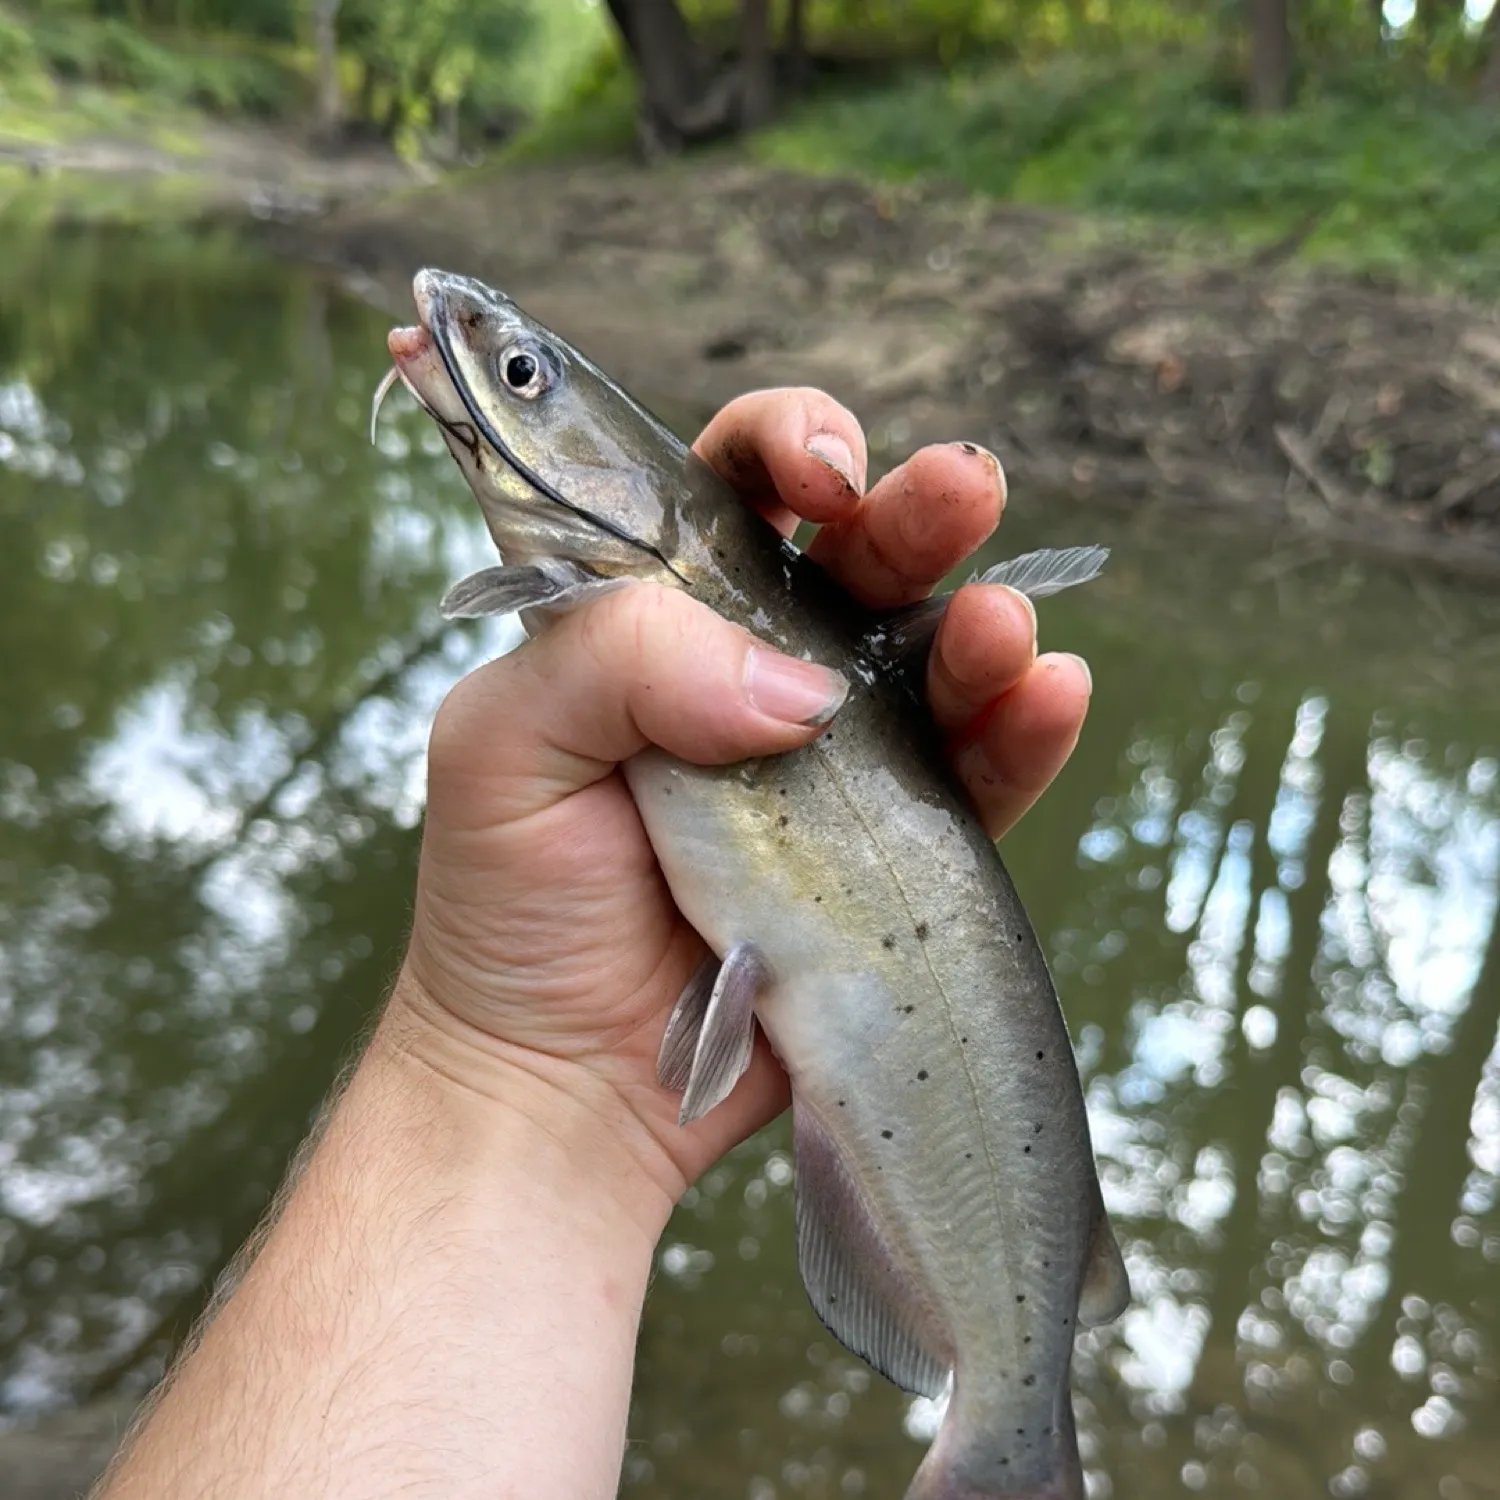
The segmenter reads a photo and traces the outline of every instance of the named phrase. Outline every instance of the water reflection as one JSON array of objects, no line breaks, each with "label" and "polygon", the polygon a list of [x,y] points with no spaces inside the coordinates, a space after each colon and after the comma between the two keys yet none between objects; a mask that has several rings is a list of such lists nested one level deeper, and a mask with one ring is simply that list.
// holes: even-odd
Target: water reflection
[{"label": "water reflection", "polygon": [[[0,283],[0,618],[8,645],[0,707],[0,1421],[152,1377],[227,1254],[249,1229],[330,1077],[387,982],[406,920],[427,723],[446,685],[508,634],[439,627],[432,601],[486,550],[452,466],[421,419],[396,417],[372,452],[362,430],[385,325],[311,278],[255,260],[233,241],[71,237],[17,247],[15,279]],[[1101,583],[1045,606],[1047,644],[1088,654],[1099,686],[1087,734],[1058,788],[1007,842],[1007,854],[1052,958],[1079,1050],[1106,1192],[1128,1260],[1136,1299],[1121,1321],[1080,1341],[1076,1401],[1091,1496],[1494,1494],[1500,1085],[1495,1049],[1500,987],[1499,609],[1494,601],[1331,564],[1296,569],[1247,547],[1165,534],[1020,500],[1007,524],[1005,550],[1110,532],[1117,556]],[[899,1495],[936,1423],[933,1404],[904,1400],[818,1326],[795,1276],[790,1145],[781,1125],[744,1146],[693,1190],[665,1240],[644,1329],[625,1487],[635,1494]]]},{"label": "water reflection", "polygon": [[8,367],[0,371],[0,625],[10,646],[0,694],[3,909],[0,920],[0,1412],[21,1413],[154,1372],[228,1250],[250,1227],[351,1034],[380,997],[404,918],[426,726],[445,687],[500,635],[439,628],[432,603],[450,577],[485,552],[480,531],[420,419],[386,428],[380,455],[363,438],[371,379],[381,363],[373,319],[310,282],[245,259],[235,242],[157,243],[80,235],[22,252],[0,309]]}]

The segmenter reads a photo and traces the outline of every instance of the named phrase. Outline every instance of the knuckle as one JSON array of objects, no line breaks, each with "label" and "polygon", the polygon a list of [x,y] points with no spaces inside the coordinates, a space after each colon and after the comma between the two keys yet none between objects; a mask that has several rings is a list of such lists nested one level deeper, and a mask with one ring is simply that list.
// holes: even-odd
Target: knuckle
[{"label": "knuckle", "polygon": [[430,774],[443,780],[464,765],[475,743],[482,743],[481,726],[489,703],[494,700],[481,676],[489,669],[481,669],[462,678],[451,688],[438,707],[429,736],[428,755]]},{"label": "knuckle", "polygon": [[692,602],[677,590],[650,583],[640,583],[606,597],[579,622],[583,644],[600,664],[637,676],[661,659],[663,652],[672,650],[687,630],[687,622],[693,611]]}]

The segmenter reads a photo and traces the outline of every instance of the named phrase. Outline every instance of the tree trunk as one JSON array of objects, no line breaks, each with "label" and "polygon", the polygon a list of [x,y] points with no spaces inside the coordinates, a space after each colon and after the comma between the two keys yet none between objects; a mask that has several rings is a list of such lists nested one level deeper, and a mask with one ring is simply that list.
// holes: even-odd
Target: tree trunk
[{"label": "tree trunk", "polygon": [[1487,59],[1480,79],[1478,93],[1480,101],[1490,108],[1500,110],[1500,0],[1496,0],[1487,20],[1483,34],[1487,48]]},{"label": "tree trunk", "polygon": [[313,0],[313,27],[317,64],[316,136],[326,145],[336,141],[342,129],[343,109],[338,69],[337,22],[340,0]]},{"label": "tree trunk", "polygon": [[806,45],[805,18],[805,0],[788,0],[785,24],[784,41],[788,79],[792,90],[798,93],[806,87],[809,75],[809,62]]},{"label": "tree trunk", "polygon": [[769,0],[741,0],[741,53],[742,85],[740,117],[743,129],[755,129],[769,122],[774,107],[774,79]]},{"label": "tree trunk", "polygon": [[688,141],[707,138],[730,128],[739,120],[740,79],[736,73],[713,77],[675,0],[606,0],[609,11],[618,28],[639,81],[641,97],[639,122],[643,149],[650,155],[677,150]]},{"label": "tree trunk", "polygon": [[1290,94],[1291,46],[1288,10],[1289,0],[1252,0],[1252,51],[1250,100],[1253,111],[1259,114],[1278,113],[1286,108]]}]

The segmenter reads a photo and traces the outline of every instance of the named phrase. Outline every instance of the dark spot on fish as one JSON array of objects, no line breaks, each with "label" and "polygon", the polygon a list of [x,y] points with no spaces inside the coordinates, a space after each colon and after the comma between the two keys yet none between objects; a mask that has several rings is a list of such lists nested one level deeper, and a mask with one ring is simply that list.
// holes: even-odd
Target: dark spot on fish
[{"label": "dark spot on fish", "polygon": [[1023,1385],[1027,1387],[1034,1387],[1036,1383],[1036,1378],[1034,1374],[1032,1375],[1027,1375],[1023,1380]]},{"label": "dark spot on fish", "polygon": [[1018,1428],[1015,1435],[1025,1437],[1025,1428]]},{"label": "dark spot on fish", "polygon": [[823,896],[820,893],[819,895],[815,895],[814,899],[816,904],[821,904],[823,900]]},{"label": "dark spot on fish", "polygon": [[1045,1056],[1045,1052],[1042,1050],[1038,1050],[1036,1054],[1037,1060],[1043,1060]]},{"label": "dark spot on fish", "polygon": [[1032,1341],[1032,1336],[1028,1335],[1023,1337],[1023,1344],[1027,1344],[1029,1345]]},{"label": "dark spot on fish", "polygon": [[961,1045],[967,1045],[969,1040],[967,1036],[960,1037]]},{"label": "dark spot on fish", "polygon": [[1024,941],[1024,933],[1016,933],[1016,942],[1020,943]]},{"label": "dark spot on fish", "polygon": [[930,929],[927,922],[923,921],[917,924],[915,928],[915,935],[919,941],[925,942],[929,935]]},{"label": "dark spot on fish", "polygon": [[1009,1466],[1010,1461],[1008,1457],[1002,1457],[999,1461],[1001,1466],[1005,1467]]},{"label": "dark spot on fish", "polygon": [[1071,1321],[1069,1317],[1064,1317],[1062,1320],[1062,1326],[1069,1326],[1070,1322]]},{"label": "dark spot on fish", "polygon": [[1042,1133],[1044,1127],[1042,1122],[1036,1122],[1034,1125],[1034,1133],[1038,1135]]},{"label": "dark spot on fish", "polygon": [[779,789],[779,795],[785,798],[788,794],[788,790],[785,786]]},{"label": "dark spot on fish", "polygon": [[902,1008],[904,1013],[908,1015],[914,1013],[915,1007],[914,1005],[908,1005]]},{"label": "dark spot on fish", "polygon": [[846,1101],[842,1099],[837,1101],[838,1107],[846,1107]]},{"label": "dark spot on fish", "polygon": [[790,820],[788,815],[783,814],[778,817],[778,826],[785,827],[788,825]]},{"label": "dark spot on fish", "polygon": [[964,1155],[964,1160],[972,1160],[972,1153],[967,1151]]},{"label": "dark spot on fish", "polygon": [[663,787],[664,795],[669,796],[673,795],[673,789],[670,787]]},{"label": "dark spot on fish", "polygon": [[1050,1260],[1043,1259],[1042,1263],[1043,1269],[1049,1269],[1051,1264]]},{"label": "dark spot on fish", "polygon": [[1023,1154],[1032,1154],[1032,1148],[1030,1145],[1026,1145],[1023,1149]]},{"label": "dark spot on fish", "polygon": [[916,1076],[918,1081],[926,1081],[929,1076],[928,1070],[922,1069],[924,1070],[919,1070]]},{"label": "dark spot on fish", "polygon": [[893,1131],[889,1129],[883,1129],[881,1133],[882,1138],[888,1140],[893,1138]]},{"label": "dark spot on fish", "polygon": [[1026,1299],[1025,1294],[1016,1294],[1016,1299],[1017,1304],[1023,1304]]},{"label": "dark spot on fish", "polygon": [[854,891],[852,886],[845,886],[844,892],[846,896],[853,896]]},{"label": "dark spot on fish", "polygon": [[883,948],[890,950],[895,948],[897,940],[893,934],[886,934],[882,939],[882,944]]}]

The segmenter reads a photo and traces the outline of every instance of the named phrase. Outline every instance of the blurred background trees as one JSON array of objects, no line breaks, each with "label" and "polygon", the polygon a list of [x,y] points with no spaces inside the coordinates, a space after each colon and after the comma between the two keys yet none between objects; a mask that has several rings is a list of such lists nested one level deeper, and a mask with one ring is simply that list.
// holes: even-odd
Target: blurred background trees
[{"label": "blurred background trees", "polygon": [[1484,0],[1042,0],[421,0],[0,0],[0,86],[13,94],[27,74],[130,88],[213,109],[298,119],[324,141],[374,135],[416,151],[491,140],[628,70],[638,91],[640,140],[651,151],[666,151],[767,122],[812,84],[873,85],[904,66],[959,70],[1005,62],[1037,66],[1059,56],[1126,59],[1138,70],[1196,55],[1227,102],[1247,111],[1275,115],[1325,80],[1361,63],[1384,70],[1392,87],[1447,87],[1500,106],[1500,19]]}]

